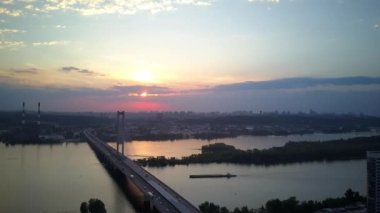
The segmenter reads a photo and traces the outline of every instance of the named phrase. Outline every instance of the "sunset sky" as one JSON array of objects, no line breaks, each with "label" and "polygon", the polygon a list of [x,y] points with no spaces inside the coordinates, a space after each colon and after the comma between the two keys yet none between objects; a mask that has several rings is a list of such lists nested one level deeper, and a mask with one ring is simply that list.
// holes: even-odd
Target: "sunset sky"
[{"label": "sunset sky", "polygon": [[[141,111],[192,110],[196,111],[273,110],[306,111],[311,108],[324,112],[359,112],[380,115],[380,0],[375,0],[0,0],[0,110],[18,110],[24,100],[31,105],[41,101],[44,109],[50,111],[113,111],[118,110]],[[294,78],[303,85],[294,87]],[[347,83],[341,83],[341,78],[348,78]],[[310,79],[317,79],[317,83],[310,83]],[[364,80],[356,76],[369,77]],[[272,85],[263,87],[256,85]]]}]

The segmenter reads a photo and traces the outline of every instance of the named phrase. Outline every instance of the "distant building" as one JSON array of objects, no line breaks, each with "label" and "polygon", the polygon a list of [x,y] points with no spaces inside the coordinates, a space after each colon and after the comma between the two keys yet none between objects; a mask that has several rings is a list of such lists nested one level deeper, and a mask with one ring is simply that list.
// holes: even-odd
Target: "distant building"
[{"label": "distant building", "polygon": [[380,151],[368,151],[367,154],[367,207],[368,213],[380,213]]}]

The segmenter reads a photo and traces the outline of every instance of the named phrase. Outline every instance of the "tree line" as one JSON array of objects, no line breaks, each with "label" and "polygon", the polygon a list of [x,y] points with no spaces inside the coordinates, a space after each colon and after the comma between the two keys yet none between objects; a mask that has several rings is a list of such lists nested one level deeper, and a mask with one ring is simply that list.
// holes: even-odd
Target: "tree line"
[{"label": "tree line", "polygon": [[[259,209],[250,209],[246,206],[240,208],[236,208],[231,211],[225,207],[222,207],[211,202],[205,202],[198,206],[202,213],[312,213],[319,210],[326,208],[336,208],[345,207],[350,205],[354,205],[358,203],[362,203],[366,202],[366,197],[362,196],[357,192],[356,192],[351,189],[347,189],[343,197],[333,198],[328,198],[322,201],[314,201],[312,200],[299,202],[295,197],[291,197],[285,200],[273,199],[266,202],[265,206],[263,206]],[[358,207],[352,206],[353,209]]]}]

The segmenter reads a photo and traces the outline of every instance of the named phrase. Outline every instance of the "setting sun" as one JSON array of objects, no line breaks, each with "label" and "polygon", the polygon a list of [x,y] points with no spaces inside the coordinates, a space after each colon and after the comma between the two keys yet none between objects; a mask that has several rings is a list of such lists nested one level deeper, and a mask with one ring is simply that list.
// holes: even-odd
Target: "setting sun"
[{"label": "setting sun", "polygon": [[151,72],[146,70],[141,70],[143,71],[136,71],[133,75],[133,80],[139,82],[145,83],[149,83],[154,82],[154,80],[153,76]]},{"label": "setting sun", "polygon": [[144,92],[139,95],[142,97],[146,97],[147,96],[147,92]]}]

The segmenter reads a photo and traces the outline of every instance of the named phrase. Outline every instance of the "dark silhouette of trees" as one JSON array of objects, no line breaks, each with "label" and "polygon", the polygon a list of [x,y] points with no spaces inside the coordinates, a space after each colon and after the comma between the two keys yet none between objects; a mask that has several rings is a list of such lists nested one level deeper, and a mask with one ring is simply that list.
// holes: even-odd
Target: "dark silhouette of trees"
[{"label": "dark silhouette of trees", "polygon": [[[325,208],[337,208],[355,204],[359,202],[364,203],[366,202],[366,198],[362,196],[357,192],[355,192],[351,189],[349,189],[345,192],[344,197],[334,198],[328,198],[320,202],[311,200],[307,201],[299,202],[295,197],[291,197],[287,199],[283,200],[276,199],[272,199],[266,202],[265,207],[260,208],[258,212],[266,213],[312,213],[318,210]],[[258,211],[253,209],[249,209],[245,206],[241,208],[236,208],[232,211],[230,211],[225,207],[221,207],[213,203],[205,202],[200,205],[199,208],[202,213],[252,213]]]},{"label": "dark silhouette of trees", "polygon": [[282,209],[281,201],[278,199],[275,199],[267,201],[266,205],[265,206],[268,212],[280,212]]},{"label": "dark silhouette of trees", "polygon": [[221,213],[229,213],[228,209],[225,207],[221,207],[220,212]]},{"label": "dark silhouette of trees", "polygon": [[203,213],[252,213],[254,212],[253,209],[248,209],[248,207],[246,206],[242,207],[241,209],[237,208],[233,209],[235,210],[231,212],[225,207],[220,207],[220,206],[215,204],[211,202],[211,203],[206,201],[200,205],[199,206],[200,211]]},{"label": "dark silhouette of trees", "polygon": [[356,200],[360,199],[360,196],[358,192],[354,192],[352,189],[348,189],[345,193],[345,200],[350,203],[354,202]]},{"label": "dark silhouette of trees", "polygon": [[80,208],[80,212],[83,213],[88,213],[88,207],[86,202],[82,202]]},{"label": "dark silhouette of trees", "polygon": [[292,197],[282,201],[278,199],[273,200],[269,200],[266,204],[266,212],[269,213],[311,213],[324,208],[337,208],[352,205],[358,202],[364,203],[366,202],[366,198],[362,196],[357,192],[354,192],[351,188],[345,191],[344,197],[332,198],[328,198],[320,202],[316,201],[304,201],[300,203],[295,197]]},{"label": "dark silhouette of trees", "polygon": [[99,199],[92,198],[87,202],[89,203],[83,202],[81,204],[80,209],[81,213],[104,213],[108,212],[106,211],[104,203]]},{"label": "dark silhouette of trees", "polygon": [[206,145],[202,146],[201,148],[202,154],[213,153],[223,152],[234,151],[236,150],[234,146],[230,145],[227,145],[223,143],[214,143],[216,144]]},{"label": "dark silhouette of trees", "polygon": [[220,213],[220,207],[211,202],[212,203],[206,202],[202,204],[199,207],[199,208],[202,212],[213,213]]}]

